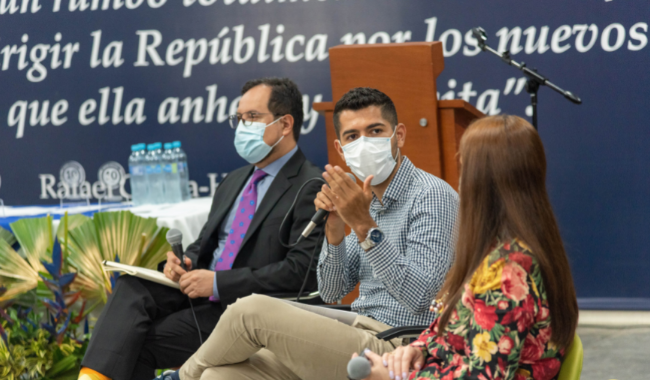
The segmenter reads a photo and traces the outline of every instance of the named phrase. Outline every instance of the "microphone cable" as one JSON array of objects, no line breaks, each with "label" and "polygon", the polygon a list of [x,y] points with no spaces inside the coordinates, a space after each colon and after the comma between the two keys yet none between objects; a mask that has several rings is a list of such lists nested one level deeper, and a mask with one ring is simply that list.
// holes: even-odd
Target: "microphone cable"
[{"label": "microphone cable", "polygon": [[294,244],[285,243],[282,239],[281,232],[287,220],[288,216],[292,213],[295,208],[298,198],[304,189],[306,185],[312,182],[317,181],[324,183],[322,184],[327,184],[327,182],[320,178],[316,177],[308,180],[301,186],[296,195],[290,207],[282,221],[279,228],[279,232],[278,238],[281,245],[286,248],[293,248],[305,238],[301,234]]},{"label": "microphone cable", "polygon": [[[194,320],[197,328],[197,331],[201,345],[203,345],[203,341],[202,334],[195,311],[193,305],[192,299],[187,295],[193,317]],[[181,260],[181,268],[187,271],[187,270],[185,266],[184,260],[186,257],[184,254]]]},{"label": "microphone cable", "polygon": [[202,334],[195,312],[192,301],[188,294],[189,305],[190,303],[191,310],[197,329],[198,334],[199,336],[200,344],[203,345],[203,341]]},{"label": "microphone cable", "polygon": [[[296,298],[296,302],[299,302],[303,292],[308,280],[312,265],[314,259],[319,246],[322,247],[323,242],[323,238],[325,227],[320,232],[315,246],[311,255],[306,274],[304,278],[303,282],[297,297]],[[330,214],[327,214],[324,220],[325,224]]]},{"label": "microphone cable", "polygon": [[[320,178],[313,178],[308,180],[301,186],[296,195],[279,228],[278,240],[283,247],[288,248],[293,248],[305,238],[302,234],[299,237],[293,244],[285,243],[282,239],[282,235],[281,233],[288,217],[293,211],[297,202],[298,198],[304,189],[306,185],[314,181],[318,181],[326,184],[327,182]],[[324,234],[324,229],[322,229],[320,233],[315,246],[312,252],[305,276],[299,292],[296,298],[296,302],[299,302],[307,283],[315,255],[319,247],[319,242],[321,242]],[[326,222],[329,215],[328,213],[323,221]]]}]

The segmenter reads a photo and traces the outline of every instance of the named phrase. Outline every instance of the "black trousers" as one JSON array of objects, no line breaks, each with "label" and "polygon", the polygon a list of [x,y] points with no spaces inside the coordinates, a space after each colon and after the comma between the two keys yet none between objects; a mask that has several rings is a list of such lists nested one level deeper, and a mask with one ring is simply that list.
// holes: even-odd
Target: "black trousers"
[{"label": "black trousers", "polygon": [[[196,325],[187,296],[176,289],[123,274],[118,280],[113,292],[108,301],[95,326],[82,366],[92,369],[114,380],[153,380],[155,369],[180,367],[199,347],[200,341]],[[223,312],[221,304],[211,302],[206,298],[192,300],[196,316],[204,339],[212,332]]]}]

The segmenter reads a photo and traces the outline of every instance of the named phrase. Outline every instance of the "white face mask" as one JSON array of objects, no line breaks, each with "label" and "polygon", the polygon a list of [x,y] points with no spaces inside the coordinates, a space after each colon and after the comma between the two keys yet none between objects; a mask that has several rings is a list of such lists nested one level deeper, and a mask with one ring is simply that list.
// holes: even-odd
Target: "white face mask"
[{"label": "white face mask", "polygon": [[395,131],[390,138],[386,137],[361,137],[354,141],[342,147],[346,163],[352,171],[361,181],[365,181],[368,176],[373,175],[371,182],[373,186],[383,183],[391,174],[396,164],[396,160],[392,155],[391,139],[395,135]]}]

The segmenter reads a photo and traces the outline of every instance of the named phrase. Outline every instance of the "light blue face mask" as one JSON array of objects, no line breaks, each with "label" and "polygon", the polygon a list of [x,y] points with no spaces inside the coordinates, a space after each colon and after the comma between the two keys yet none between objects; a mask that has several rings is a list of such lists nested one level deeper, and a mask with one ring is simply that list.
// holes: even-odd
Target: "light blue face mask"
[{"label": "light blue face mask", "polygon": [[245,126],[242,119],[238,124],[235,137],[234,144],[239,155],[251,164],[255,164],[261,161],[268,156],[271,151],[283,138],[283,136],[272,146],[270,146],[264,142],[263,138],[266,127],[268,127],[280,120],[280,117],[268,125],[261,122],[252,122],[250,126]]}]

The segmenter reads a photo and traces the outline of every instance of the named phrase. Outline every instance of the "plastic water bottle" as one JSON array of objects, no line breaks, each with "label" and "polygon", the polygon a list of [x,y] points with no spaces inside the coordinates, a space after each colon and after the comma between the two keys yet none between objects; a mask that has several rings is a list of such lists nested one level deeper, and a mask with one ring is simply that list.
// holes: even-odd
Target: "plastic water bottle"
[{"label": "plastic water bottle", "polygon": [[173,152],[172,143],[164,143],[164,150],[162,154],[164,178],[165,178],[164,189],[165,199],[167,203],[177,203],[182,201],[180,175],[178,169],[178,164],[176,156]]},{"label": "plastic water bottle", "polygon": [[144,161],[145,151],[145,144],[141,143],[142,144],[136,144],[131,146],[132,153],[129,158],[128,162],[129,166],[131,190],[132,194],[132,201],[135,206],[144,205],[147,201],[147,181],[145,176],[146,168]]},{"label": "plastic water bottle", "polygon": [[147,203],[154,204],[161,204],[165,202],[164,195],[164,174],[162,170],[162,152],[161,150],[162,146],[160,142],[156,143],[150,144],[147,147],[148,153],[145,155],[148,201]]},{"label": "plastic water bottle", "polygon": [[191,199],[191,196],[189,188],[189,173],[188,166],[187,157],[185,153],[181,148],[181,141],[174,141],[172,145],[174,149],[174,154],[178,163],[179,172],[180,176],[180,183],[182,199],[187,200]]}]

